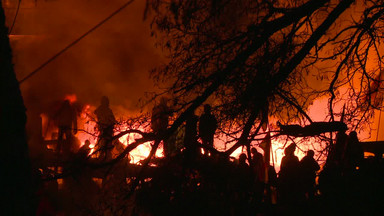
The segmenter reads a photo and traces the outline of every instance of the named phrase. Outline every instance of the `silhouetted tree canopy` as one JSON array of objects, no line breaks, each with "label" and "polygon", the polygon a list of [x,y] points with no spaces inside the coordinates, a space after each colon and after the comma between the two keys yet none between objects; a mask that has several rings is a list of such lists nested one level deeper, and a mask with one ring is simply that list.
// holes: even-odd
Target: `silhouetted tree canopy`
[{"label": "silhouetted tree canopy", "polygon": [[[151,26],[158,43],[167,55],[169,61],[152,71],[151,75],[165,90],[157,95],[169,95],[174,100],[172,125],[164,133],[156,134],[149,131],[148,116],[131,120],[147,128],[143,131],[136,125],[112,138],[117,139],[126,134],[140,134],[140,138],[131,143],[116,157],[108,161],[96,162],[88,161],[82,165],[92,168],[107,168],[104,186],[111,194],[108,205],[122,208],[115,211],[124,213],[127,202],[139,184],[138,202],[146,202],[150,193],[161,197],[153,196],[149,205],[160,200],[166,203],[161,209],[169,213],[168,207],[176,207],[177,215],[185,209],[177,201],[203,203],[195,197],[204,197],[204,201],[223,199],[211,205],[213,213],[227,201],[218,193],[224,188],[211,186],[220,184],[228,175],[239,176],[239,169],[219,161],[208,160],[197,163],[198,174],[192,169],[186,171],[182,159],[176,157],[176,162],[159,166],[161,172],[150,172],[152,179],[146,179],[150,161],[161,141],[170,138],[193,112],[205,103],[211,104],[220,124],[220,135],[224,135],[226,140],[235,144],[223,153],[227,157],[241,145],[246,145],[249,154],[250,142],[260,138],[260,130],[268,120],[278,120],[285,124],[294,123],[304,126],[313,122],[307,110],[316,99],[328,99],[328,121],[338,121],[342,116],[351,130],[368,130],[375,109],[380,109],[383,96],[382,82],[384,78],[382,56],[383,29],[384,0],[218,0],[147,0],[145,16],[152,20]],[[6,203],[18,214],[33,211],[32,204],[24,205],[25,201],[33,197],[32,185],[24,127],[26,119],[21,93],[13,69],[11,55],[3,11],[0,11],[1,19],[1,93],[3,101],[0,108],[4,166],[2,170],[4,174],[3,184],[10,187],[3,190],[3,194],[11,194]],[[144,143],[154,141],[151,152],[140,168],[134,167],[126,168],[124,164],[119,164],[131,150]],[[229,194],[233,198],[237,192],[233,190],[244,183],[235,179],[231,184]],[[129,179],[121,170],[131,171]],[[68,174],[64,172],[61,176],[55,176],[51,179],[60,178]],[[231,210],[230,205],[220,211]],[[68,175],[73,175],[76,170],[70,170]],[[115,199],[121,201],[117,206]]]},{"label": "silhouetted tree canopy", "polygon": [[[304,125],[313,122],[306,112],[315,99],[328,98],[328,121],[339,121],[343,111],[340,107],[345,106],[344,120],[352,129],[361,129],[368,126],[374,112],[374,108],[380,108],[382,54],[380,51],[383,33],[383,1],[376,0],[362,1],[345,0],[271,1],[267,0],[255,1],[242,0],[238,1],[207,1],[201,0],[185,1],[179,0],[167,1],[149,0],[147,4],[146,16],[153,16],[152,28],[154,36],[158,38],[159,44],[168,54],[169,62],[151,72],[153,77],[161,86],[166,87],[166,92],[177,99],[178,118],[174,123],[173,130],[184,121],[185,114],[191,112],[204,103],[211,103],[215,112],[220,119],[222,129],[229,138],[234,137],[241,141],[251,141],[258,133],[258,126],[266,120],[266,114],[285,123],[294,122]],[[241,131],[241,137],[233,136]]]}]

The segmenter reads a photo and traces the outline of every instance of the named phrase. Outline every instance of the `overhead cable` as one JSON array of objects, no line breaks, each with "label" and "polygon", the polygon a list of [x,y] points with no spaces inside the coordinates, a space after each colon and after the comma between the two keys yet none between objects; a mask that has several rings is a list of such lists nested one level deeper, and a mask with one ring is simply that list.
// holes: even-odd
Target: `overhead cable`
[{"label": "overhead cable", "polygon": [[10,29],[8,34],[12,34],[11,33],[15,25],[16,19],[18,15],[21,3],[21,0],[19,0],[18,3],[14,18]]},{"label": "overhead cable", "polygon": [[130,0],[124,4],[107,17],[101,21],[97,24],[68,45],[60,51],[58,52],[30,73],[22,79],[19,82],[19,84],[23,83],[24,81],[28,79],[34,75],[42,69],[47,65],[65,52],[73,46],[83,39],[88,35],[94,31],[110,19],[116,15],[133,2],[135,0]]}]

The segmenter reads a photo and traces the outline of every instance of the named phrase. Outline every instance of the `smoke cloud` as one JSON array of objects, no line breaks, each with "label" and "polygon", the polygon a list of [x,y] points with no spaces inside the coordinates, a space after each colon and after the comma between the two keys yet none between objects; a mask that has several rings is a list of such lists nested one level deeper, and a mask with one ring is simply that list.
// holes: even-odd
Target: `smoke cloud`
[{"label": "smoke cloud", "polygon": [[[79,101],[97,106],[102,95],[108,96],[112,107],[117,106],[133,112],[137,111],[137,102],[147,91],[156,91],[149,77],[148,71],[162,62],[163,58],[159,50],[154,49],[154,39],[150,37],[150,20],[142,20],[145,7],[145,1],[135,1],[130,5],[53,61],[36,74],[20,85],[27,108],[42,109],[49,109],[49,104],[55,101],[63,99],[66,94],[76,94]],[[46,1],[24,0],[21,5],[11,36],[11,42],[13,50],[15,70],[19,80],[25,77],[32,71],[113,12],[126,2],[122,0],[57,0]],[[17,0],[12,1],[8,0],[5,4],[8,26],[12,25],[17,5]]]}]

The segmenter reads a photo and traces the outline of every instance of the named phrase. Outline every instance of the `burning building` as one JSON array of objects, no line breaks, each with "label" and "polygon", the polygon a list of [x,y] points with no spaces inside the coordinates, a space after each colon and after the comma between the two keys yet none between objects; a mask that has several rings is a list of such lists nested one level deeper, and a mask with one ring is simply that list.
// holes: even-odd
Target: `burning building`
[{"label": "burning building", "polygon": [[[142,111],[136,106],[136,101],[143,96],[145,91],[156,92],[156,88],[148,77],[147,71],[162,62],[164,52],[154,48],[147,24],[138,21],[146,7],[143,2],[124,3],[119,0],[106,3],[100,0],[91,2],[69,1],[9,1],[3,1],[6,8],[11,41],[13,46],[15,67],[28,112],[28,132],[32,158],[38,159],[40,155],[51,155],[52,160],[44,158],[44,162],[49,161],[53,163],[52,170],[57,174],[53,178],[62,177],[71,169],[71,179],[67,182],[66,193],[75,187],[78,192],[82,189],[80,185],[92,185],[98,182],[99,186],[87,188],[87,192],[99,190],[96,187],[113,190],[107,206],[120,207],[116,204],[117,186],[125,189],[124,194],[131,194],[140,183],[142,192],[149,188],[156,191],[156,183],[168,178],[164,173],[176,178],[172,185],[165,184],[167,202],[180,197],[176,185],[206,190],[204,194],[213,194],[217,188],[204,184],[205,177],[212,180],[219,176],[225,178],[222,171],[212,178],[208,171],[218,167],[208,159],[206,168],[203,164],[197,163],[201,172],[186,171],[177,165],[184,163],[176,158],[177,164],[166,164],[171,171],[164,170],[158,175],[147,177],[143,170],[139,173],[141,178],[129,178],[125,172],[129,161],[131,166],[141,160],[144,165],[149,165],[149,160],[143,160],[151,152],[151,147],[159,145],[148,127],[148,122],[141,121],[139,125],[132,124],[131,118]],[[233,51],[225,58],[218,58],[217,68],[224,67],[224,77],[235,71],[244,75],[241,80],[234,78],[217,95],[221,100],[209,100],[209,92],[202,94],[205,98],[198,96],[196,101],[179,101],[179,111],[183,113],[174,121],[176,125],[164,132],[163,141],[183,127],[186,116],[196,109],[206,100],[215,105],[218,112],[242,116],[242,111],[247,111],[248,106],[258,109],[263,105],[260,116],[258,112],[251,115],[254,119],[244,129],[255,132],[251,140],[238,139],[245,119],[237,121],[238,133],[226,133],[233,125],[222,125],[220,129],[225,138],[218,136],[214,147],[219,151],[228,149],[227,144],[231,145],[231,153],[247,152],[250,159],[250,147],[273,143],[272,162],[279,162],[284,148],[291,142],[309,143],[306,149],[299,149],[301,153],[319,147],[326,152],[328,136],[323,140],[324,146],[309,139],[298,141],[288,136],[285,141],[276,139],[279,134],[272,122],[278,121],[268,117],[269,112],[279,112],[279,110],[268,110],[269,104],[279,100],[268,100],[268,96],[261,94],[265,89],[272,92],[268,85],[259,85],[241,86],[251,80],[257,82],[266,79],[251,71],[255,68],[265,71],[273,71],[277,68],[263,68],[279,63],[267,64],[263,61],[272,59],[268,54],[278,51],[282,46],[275,46],[276,50],[269,50],[269,46],[262,47],[263,51],[259,52],[251,40],[254,64],[249,70],[235,70],[239,62],[220,62],[232,59]],[[116,116],[114,131],[109,127],[101,128],[95,109],[102,95],[109,95],[111,103],[111,108]],[[114,162],[114,159],[122,159],[123,163],[91,163],[82,163],[83,158],[102,158],[100,143],[105,143],[104,147],[109,148],[110,137],[116,137],[115,142],[104,158]],[[253,24],[246,26],[247,20],[233,20],[236,16],[231,16],[230,23],[234,23],[230,31],[250,32],[252,36],[262,37]],[[58,156],[63,156],[68,152],[81,154],[67,159],[73,159],[76,163],[63,164],[69,160],[57,160]],[[226,183],[234,187],[241,186],[236,178],[245,174],[231,168],[237,177]],[[239,97],[240,106],[225,106],[230,98],[225,96]],[[87,209],[96,203],[92,198],[79,196],[73,198],[78,202],[88,198]],[[229,27],[221,24],[229,21],[227,16],[216,21],[220,28]],[[206,73],[212,71],[203,70],[202,77],[197,83],[205,83],[211,76],[205,77]],[[271,105],[271,108],[282,109],[295,102]],[[86,166],[101,168],[102,172],[85,171]],[[175,15],[180,10],[173,1],[170,7]],[[127,130],[139,130],[138,135],[122,134]],[[220,86],[221,73],[217,81],[205,85]],[[188,67],[185,71],[187,80],[193,78]],[[133,149],[128,156],[120,158],[121,153]],[[308,120],[300,122],[301,126],[313,121],[307,116]],[[301,48],[297,43],[288,43],[293,48]],[[129,11],[120,7],[131,3]],[[286,37],[276,37],[274,42],[280,42]],[[242,88],[247,92],[237,95],[237,90]],[[164,198],[163,190],[158,190],[156,194]],[[283,118],[293,113],[288,111],[279,117]],[[311,104],[305,104],[302,106],[311,111]],[[340,103],[333,107],[341,113]],[[61,114],[68,122],[59,122]],[[308,132],[301,132],[294,135],[305,136]],[[273,140],[260,141],[271,135]],[[260,125],[258,129],[254,125],[255,118]],[[242,166],[247,167],[242,154]],[[141,145],[133,145],[138,140],[142,141]],[[179,95],[182,100],[189,97],[183,95]],[[215,32],[215,37],[225,36]],[[187,65],[192,61],[186,61],[181,66]],[[61,194],[69,200],[69,194]],[[187,181],[179,176],[188,176]],[[264,133],[257,134],[262,127]],[[286,100],[283,94],[280,102]],[[228,136],[233,142],[227,143]],[[289,87],[286,92],[291,97]],[[197,95],[203,93],[198,88]],[[60,180],[58,185],[66,185]],[[227,193],[233,195],[232,191],[223,191]],[[62,112],[64,106],[70,107]],[[268,169],[269,159],[265,164]],[[177,20],[180,16],[172,16]],[[192,19],[194,16],[182,18]],[[316,98],[315,103],[322,99]],[[116,154],[110,155],[113,150]],[[223,160],[219,157],[214,160]],[[268,32],[272,35],[276,32]]]}]

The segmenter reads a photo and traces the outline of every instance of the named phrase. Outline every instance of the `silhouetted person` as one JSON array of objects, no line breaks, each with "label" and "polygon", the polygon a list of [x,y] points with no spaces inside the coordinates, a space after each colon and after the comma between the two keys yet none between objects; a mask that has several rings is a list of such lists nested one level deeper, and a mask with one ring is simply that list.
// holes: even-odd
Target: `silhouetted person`
[{"label": "silhouetted person", "polygon": [[[211,114],[211,106],[207,104],[205,105],[204,106],[204,113],[200,116],[199,123],[199,135],[202,141],[202,145],[208,146],[212,148],[214,147],[214,135],[217,128],[217,121],[214,115]],[[205,151],[205,154],[208,155],[208,151]]]},{"label": "silhouetted person", "polygon": [[340,199],[340,197],[344,196],[346,187],[345,186],[344,174],[343,174],[345,163],[345,158],[344,160],[346,145],[348,137],[345,130],[343,130],[338,132],[336,136],[336,140],[334,144],[330,146],[330,148],[326,162],[325,166],[319,175],[319,188],[323,197],[327,200],[332,200],[336,201]]},{"label": "silhouetted person", "polygon": [[296,148],[295,144],[291,144],[284,150],[285,156],[282,158],[281,163],[279,175],[279,190],[281,201],[286,204],[294,204],[298,202],[300,198],[299,181],[299,167],[300,165],[298,157],[293,154]]},{"label": "silhouetted person", "polygon": [[237,171],[234,175],[235,183],[234,187],[235,191],[235,202],[236,210],[237,214],[242,215],[243,215],[248,211],[246,210],[247,206],[248,196],[252,185],[251,172],[251,170],[249,166],[246,162],[247,158],[246,154],[243,153],[239,155],[238,162]]},{"label": "silhouetted person", "polygon": [[[239,177],[241,178],[241,182],[244,182],[246,177],[249,177],[250,172],[250,168],[248,164],[246,163],[247,157],[245,153],[243,153],[239,155],[238,164]],[[248,178],[247,180],[249,180]]]},{"label": "silhouetted person", "polygon": [[184,146],[185,146],[188,159],[193,160],[196,158],[199,153],[198,143],[197,140],[198,136],[197,135],[197,130],[198,116],[197,116],[193,113],[187,117],[185,127]]},{"label": "silhouetted person", "polygon": [[[160,98],[160,103],[153,108],[152,111],[151,123],[151,127],[154,133],[159,137],[163,136],[168,127],[170,114],[171,114],[171,111],[167,104],[167,100],[165,97],[161,97],[163,98]],[[170,156],[172,152],[172,148],[166,140],[163,140],[163,148],[164,156],[166,157]]]},{"label": "silhouetted person", "polygon": [[315,183],[316,173],[320,168],[320,167],[317,162],[314,158],[314,151],[312,150],[308,150],[306,156],[302,158],[300,162],[301,166],[301,177],[302,187],[304,191],[304,193],[309,197],[307,198],[311,199],[314,197],[315,193]]},{"label": "silhouetted person", "polygon": [[[71,153],[72,144],[73,140],[72,136],[72,129],[74,134],[78,133],[77,132],[77,116],[75,111],[72,107],[69,101],[70,100],[65,100],[58,111],[55,115],[55,119],[57,123],[58,127],[58,141],[57,152],[58,154],[62,154],[66,156]],[[65,136],[65,140],[64,142],[64,138]]]},{"label": "silhouetted person", "polygon": [[264,167],[263,155],[259,152],[258,152],[256,148],[252,148],[251,151],[253,163],[253,167],[255,175],[256,180],[261,182],[264,181],[265,170]]},{"label": "silhouetted person", "polygon": [[90,141],[88,140],[86,140],[84,144],[77,152],[74,156],[74,158],[72,164],[70,168],[70,172],[72,172],[73,176],[73,177],[77,179],[82,173],[84,170],[88,157],[89,154],[91,150],[90,147]]},{"label": "silhouetted person", "polygon": [[240,168],[247,169],[249,168],[248,164],[246,162],[247,157],[245,153],[243,153],[239,155],[238,164]]},{"label": "silhouetted person", "polygon": [[327,159],[327,166],[335,167],[335,166],[340,168],[343,164],[345,150],[348,137],[345,132],[345,130],[337,133],[336,137],[336,141],[334,145],[331,146],[328,158]]},{"label": "silhouetted person", "polygon": [[101,102],[98,108],[94,112],[97,118],[97,122],[99,131],[100,132],[98,140],[98,149],[100,152],[100,157],[104,159],[111,159],[111,151],[113,147],[112,142],[114,126],[116,124],[116,120],[112,111],[109,106],[109,101],[108,97],[104,96],[101,98]]},{"label": "silhouetted person", "polygon": [[284,151],[285,155],[282,159],[281,164],[281,171],[279,172],[290,172],[293,170],[297,169],[298,165],[299,165],[299,161],[298,157],[294,155],[295,148],[296,150],[295,144],[292,144],[287,147],[286,147]]},{"label": "silhouetted person", "polygon": [[349,135],[347,142],[345,153],[345,165],[346,169],[351,171],[356,169],[356,167],[360,166],[361,163],[364,158],[364,152],[361,144],[358,139],[356,131],[352,131]]},{"label": "silhouetted person", "polygon": [[82,160],[87,158],[91,150],[90,145],[90,141],[88,140],[86,140],[83,146],[79,149],[77,153],[79,159],[80,158]]},{"label": "silhouetted person", "polygon": [[251,150],[253,165],[253,174],[254,182],[253,189],[254,193],[255,205],[258,205],[262,201],[264,190],[265,169],[264,164],[263,156],[262,154],[258,152],[256,148],[252,148]]}]

